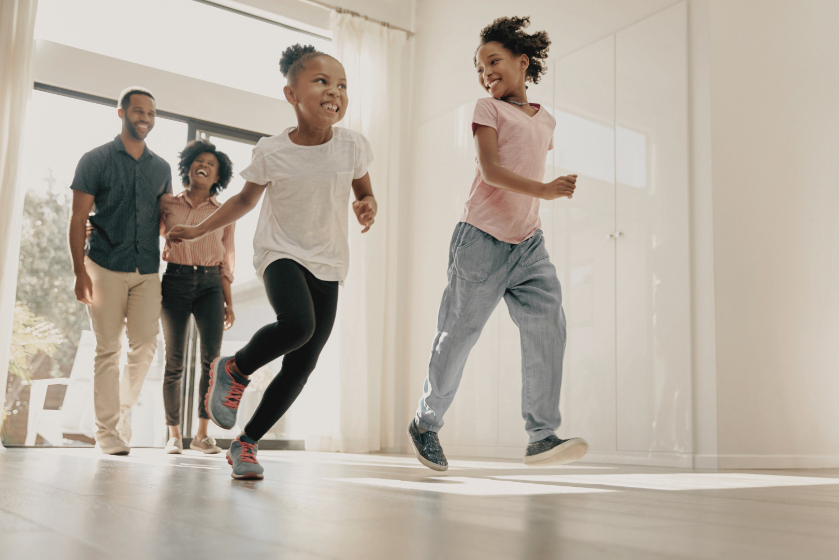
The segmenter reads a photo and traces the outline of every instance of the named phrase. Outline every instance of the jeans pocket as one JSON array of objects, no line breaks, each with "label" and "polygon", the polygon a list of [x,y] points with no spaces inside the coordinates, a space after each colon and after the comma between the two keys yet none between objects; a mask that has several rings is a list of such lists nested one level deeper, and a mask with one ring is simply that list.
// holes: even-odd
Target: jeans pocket
[{"label": "jeans pocket", "polygon": [[488,234],[469,225],[464,225],[471,230],[466,231],[460,239],[462,244],[455,249],[453,266],[455,275],[459,278],[468,282],[479,283],[486,281],[489,277],[502,263],[504,257],[501,243]]},{"label": "jeans pocket", "polygon": [[541,231],[537,230],[532,239],[531,245],[521,259],[521,266],[525,267],[530,266],[545,259],[550,258],[545,245],[543,236]]}]

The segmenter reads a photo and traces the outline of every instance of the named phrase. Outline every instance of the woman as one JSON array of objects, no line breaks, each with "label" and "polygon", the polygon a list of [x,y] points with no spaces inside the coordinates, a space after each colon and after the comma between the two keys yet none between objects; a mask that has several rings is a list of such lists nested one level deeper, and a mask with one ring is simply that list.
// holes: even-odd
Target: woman
[{"label": "woman", "polygon": [[[207,435],[208,417],[204,397],[208,389],[210,364],[220,354],[223,331],[230,328],[235,320],[230,286],[233,280],[234,258],[234,223],[227,226],[194,242],[176,244],[167,239],[162,258],[169,263],[162,281],[162,319],[166,351],[166,367],[163,386],[166,421],[170,436],[164,451],[169,454],[183,453],[183,442],[180,430],[181,386],[189,318],[194,315],[201,342],[201,373],[198,404],[198,428],[189,448],[207,454],[222,452],[213,439]],[[215,196],[228,185],[232,175],[232,164],[229,158],[207,140],[196,140],[188,143],[180,155],[179,172],[185,189],[177,195],[165,194],[160,201],[161,235],[165,237],[166,232],[178,224],[197,225],[215,212],[220,205]]]}]

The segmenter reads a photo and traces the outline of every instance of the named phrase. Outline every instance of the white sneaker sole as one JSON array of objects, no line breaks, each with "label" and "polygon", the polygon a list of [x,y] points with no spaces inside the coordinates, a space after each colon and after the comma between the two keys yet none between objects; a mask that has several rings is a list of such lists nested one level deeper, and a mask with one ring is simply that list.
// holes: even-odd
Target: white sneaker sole
[{"label": "white sneaker sole", "polygon": [[204,449],[206,448],[194,447],[191,443],[188,449],[198,451],[204,454],[216,454],[221,453],[222,449],[217,447],[215,448],[210,448]]},{"label": "white sneaker sole", "polygon": [[581,459],[588,452],[588,443],[582,438],[572,438],[567,441],[543,453],[537,455],[525,457],[524,462],[526,465],[539,466],[551,464],[559,465],[572,463]]},{"label": "white sneaker sole", "polygon": [[182,454],[182,450],[178,448],[167,448],[163,451],[167,454]]},{"label": "white sneaker sole", "polygon": [[447,470],[449,466],[442,466],[432,462],[424,458],[419,451],[415,444],[414,439],[410,432],[410,425],[408,431],[409,440],[411,443],[416,456],[420,463],[429,468],[433,470],[442,472]]},{"label": "white sneaker sole", "polygon": [[105,455],[116,455],[123,456],[128,455],[130,451],[129,447],[120,446],[111,447],[105,448],[100,447],[100,451]]}]

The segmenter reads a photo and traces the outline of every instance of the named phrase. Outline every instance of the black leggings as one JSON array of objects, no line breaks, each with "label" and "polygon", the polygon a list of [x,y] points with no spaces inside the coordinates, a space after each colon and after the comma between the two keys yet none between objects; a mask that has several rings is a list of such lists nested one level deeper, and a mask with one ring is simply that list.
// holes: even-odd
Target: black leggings
[{"label": "black leggings", "polygon": [[258,330],[249,342],[235,356],[235,364],[244,375],[249,375],[280,356],[284,356],[281,370],[268,386],[257,409],[244,431],[252,439],[259,440],[285,413],[301,392],[310,374],[315,368],[319,356],[331,333],[337,312],[338,282],[320,280],[300,264],[288,259],[281,259],[270,264],[264,274],[264,281],[269,301],[277,315],[277,321]]}]

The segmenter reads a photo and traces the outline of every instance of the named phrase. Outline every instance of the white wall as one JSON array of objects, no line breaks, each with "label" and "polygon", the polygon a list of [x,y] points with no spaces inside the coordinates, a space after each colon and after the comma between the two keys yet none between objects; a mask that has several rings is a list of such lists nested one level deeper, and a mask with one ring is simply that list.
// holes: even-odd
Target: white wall
[{"label": "white wall", "polygon": [[[481,29],[498,17],[516,15],[531,15],[532,30],[547,30],[552,40],[550,60],[556,60],[629,26],[674,4],[680,0],[562,0],[556,1],[524,0],[513,3],[503,0],[459,0],[455,3],[444,0],[424,0],[416,4],[415,36],[416,46],[415,73],[417,83],[422,85],[415,106],[415,123],[422,123],[475,99],[483,94],[478,87],[472,61]],[[534,86],[530,91],[537,91],[540,87]]]},{"label": "white wall", "polygon": [[710,77],[716,284],[716,310],[720,467],[839,467],[839,276],[839,43],[834,24],[839,20],[839,3],[832,0],[791,2],[752,0],[712,0],[710,12]]}]

